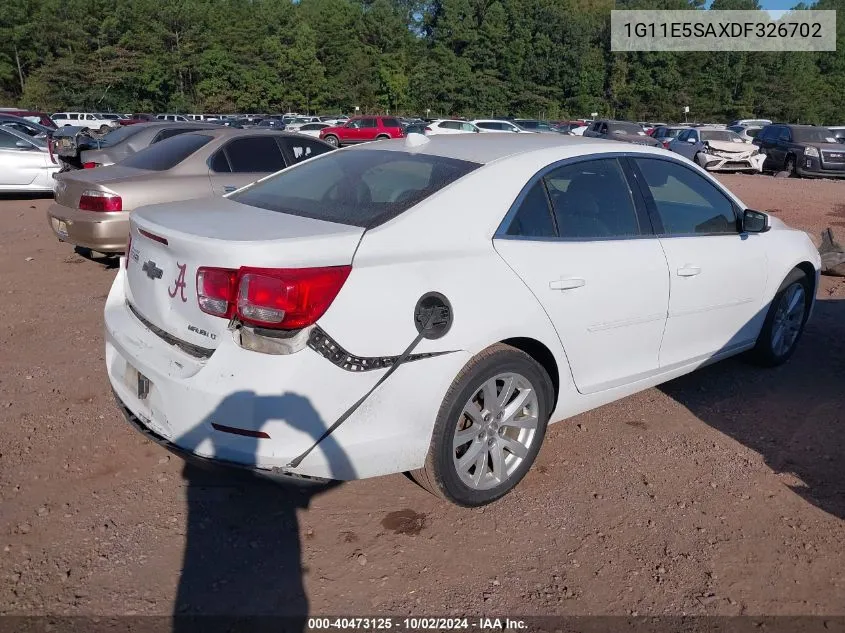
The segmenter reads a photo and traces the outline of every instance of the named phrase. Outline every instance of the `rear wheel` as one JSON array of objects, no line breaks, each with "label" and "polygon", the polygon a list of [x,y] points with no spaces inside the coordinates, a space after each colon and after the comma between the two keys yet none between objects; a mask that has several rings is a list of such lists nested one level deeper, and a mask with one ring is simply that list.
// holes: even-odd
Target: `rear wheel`
[{"label": "rear wheel", "polygon": [[752,358],[759,364],[766,366],[777,366],[789,359],[794,352],[803,331],[811,303],[812,284],[804,271],[796,269],[789,274],[781,285],[770,306],[755,347],[752,351]]},{"label": "rear wheel", "polygon": [[496,344],[471,360],[454,380],[440,408],[426,462],[423,468],[412,473],[413,479],[432,493],[462,506],[479,506],[495,501],[515,487],[527,472],[539,451],[545,432],[552,403],[553,388],[547,372],[533,358],[521,351],[503,344]]},{"label": "rear wheel", "polygon": [[376,140],[386,140],[390,139],[390,136],[389,135],[381,134],[376,137]]},{"label": "rear wheel", "polygon": [[340,145],[338,137],[337,137],[333,135],[326,135],[323,140],[329,144],[335,147],[339,147]]},{"label": "rear wheel", "polygon": [[104,124],[102,125],[101,125],[99,129],[99,133],[104,135],[111,130],[110,126]]}]

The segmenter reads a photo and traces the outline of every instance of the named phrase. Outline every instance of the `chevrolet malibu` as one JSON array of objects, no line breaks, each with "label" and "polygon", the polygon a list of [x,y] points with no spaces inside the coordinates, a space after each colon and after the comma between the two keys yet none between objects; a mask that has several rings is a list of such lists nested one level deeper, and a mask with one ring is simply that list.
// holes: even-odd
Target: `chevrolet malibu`
[{"label": "chevrolet malibu", "polygon": [[499,499],[521,480],[539,452],[548,422],[565,419],[745,351],[761,365],[780,365],[793,354],[813,305],[821,261],[807,234],[749,208],[701,168],[665,150],[563,135],[463,135],[427,137],[413,134],[401,139],[336,151],[303,162],[226,197],[148,206],[132,213],[128,254],[112,286],[105,309],[107,373],[126,418],[148,437],[189,458],[227,463],[281,478],[349,480],[406,471],[431,492],[460,505],[477,506]]}]

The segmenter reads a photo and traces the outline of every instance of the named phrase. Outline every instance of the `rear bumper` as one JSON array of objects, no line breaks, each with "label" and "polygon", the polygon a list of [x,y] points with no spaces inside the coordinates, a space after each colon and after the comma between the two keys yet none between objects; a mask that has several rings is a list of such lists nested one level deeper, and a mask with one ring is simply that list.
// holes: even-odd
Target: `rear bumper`
[{"label": "rear bumper", "polygon": [[[55,235],[59,240],[100,252],[121,252],[125,250],[129,229],[129,212],[125,211],[117,212],[96,212],[74,209],[54,202],[47,210],[48,222]],[[66,232],[62,232],[62,223],[64,224]]]},{"label": "rear bumper", "polygon": [[212,467],[219,466],[241,470],[245,470],[261,477],[299,485],[316,485],[328,483],[332,480],[326,479],[297,475],[283,469],[276,468],[268,469],[262,469],[245,464],[217,459],[205,458],[180,447],[149,429],[121,400],[117,393],[113,391],[116,403],[123,414],[127,422],[147,439],[167,449],[187,462],[206,467]]},{"label": "rear bumper", "polygon": [[[385,370],[358,372],[344,370],[308,347],[289,355],[263,354],[242,349],[229,332],[221,336],[211,357],[199,358],[162,339],[143,324],[128,307],[125,300],[125,271],[120,268],[105,306],[105,360],[112,389],[136,428],[177,453],[265,473],[271,476],[348,480],[408,471],[423,466],[428,450],[435,420],[449,385],[469,358],[467,352],[456,352],[404,364],[355,411],[334,433],[320,443],[296,468],[288,467],[291,461],[313,445],[326,429],[375,384]],[[139,374],[148,380],[146,394],[139,397]],[[220,430],[221,426],[246,431],[246,435]],[[384,350],[396,354],[403,350]]]}]

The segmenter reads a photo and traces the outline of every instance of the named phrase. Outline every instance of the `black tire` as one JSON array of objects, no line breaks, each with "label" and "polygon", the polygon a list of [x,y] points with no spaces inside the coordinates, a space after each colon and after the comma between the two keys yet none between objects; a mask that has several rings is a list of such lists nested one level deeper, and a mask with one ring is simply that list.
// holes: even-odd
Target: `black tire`
[{"label": "black tire", "polygon": [[[533,464],[542,443],[553,404],[553,385],[545,369],[529,355],[509,345],[497,344],[486,349],[471,360],[459,373],[448,390],[437,416],[429,450],[424,467],[409,474],[417,483],[435,495],[464,507],[475,507],[490,503],[500,498],[516,486]],[[527,381],[536,394],[536,428],[526,454],[504,481],[486,489],[473,488],[462,480],[455,464],[455,454],[464,447],[453,448],[453,442],[460,423],[465,420],[464,407],[479,391],[484,383],[504,373],[515,374]],[[494,436],[504,437],[506,432],[494,428],[487,430],[487,442],[497,441]],[[516,454],[499,449],[504,459],[517,460]],[[485,457],[484,471],[492,467],[492,457]],[[476,444],[470,439],[465,454]]]},{"label": "black tire", "polygon": [[334,135],[326,135],[323,140],[329,144],[337,148],[340,147],[340,143],[338,137]]},{"label": "black tire", "polygon": [[[789,273],[779,288],[772,301],[767,313],[756,344],[750,353],[751,360],[760,366],[773,367],[784,363],[792,356],[802,335],[812,301],[813,284],[804,271],[796,268]],[[777,350],[774,341],[775,323],[783,307],[784,299],[791,291],[795,284],[799,284],[803,289],[803,309],[794,339],[786,350]]]},{"label": "black tire", "polygon": [[105,124],[100,126],[99,130],[98,130],[100,134],[104,135],[110,131],[111,127]]}]

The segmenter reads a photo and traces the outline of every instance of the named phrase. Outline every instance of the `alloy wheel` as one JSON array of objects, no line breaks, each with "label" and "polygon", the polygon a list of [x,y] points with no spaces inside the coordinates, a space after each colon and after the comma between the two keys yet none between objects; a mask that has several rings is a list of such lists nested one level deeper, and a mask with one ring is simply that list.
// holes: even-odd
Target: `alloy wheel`
[{"label": "alloy wheel", "polygon": [[806,307],[806,293],[803,285],[799,282],[794,282],[783,292],[773,320],[771,344],[772,350],[775,355],[781,357],[788,353],[796,341],[800,332]]},{"label": "alloy wheel", "polygon": [[530,451],[538,436],[539,404],[536,390],[524,376],[514,373],[503,373],[490,378],[481,385],[465,404],[456,426],[453,441],[453,465],[462,482],[474,490],[487,490],[506,482],[517,470]]}]

